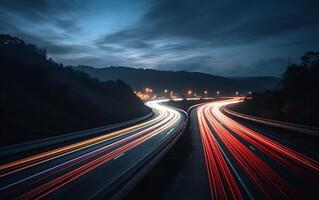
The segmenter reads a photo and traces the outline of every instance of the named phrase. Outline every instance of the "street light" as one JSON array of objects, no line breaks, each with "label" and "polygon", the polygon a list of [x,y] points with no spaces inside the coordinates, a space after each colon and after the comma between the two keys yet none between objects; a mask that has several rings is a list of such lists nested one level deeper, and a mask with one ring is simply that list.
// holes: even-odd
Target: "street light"
[{"label": "street light", "polygon": [[220,92],[221,91],[217,91],[216,93],[218,97],[220,93]]},{"label": "street light", "polygon": [[204,92],[206,96],[208,92],[205,90]]},{"label": "street light", "polygon": [[166,89],[163,91],[166,93],[169,91]]},{"label": "street light", "polygon": [[239,93],[237,90],[236,93],[237,97]]},{"label": "street light", "polygon": [[192,91],[190,89],[188,92],[188,95],[191,95],[192,93]]}]

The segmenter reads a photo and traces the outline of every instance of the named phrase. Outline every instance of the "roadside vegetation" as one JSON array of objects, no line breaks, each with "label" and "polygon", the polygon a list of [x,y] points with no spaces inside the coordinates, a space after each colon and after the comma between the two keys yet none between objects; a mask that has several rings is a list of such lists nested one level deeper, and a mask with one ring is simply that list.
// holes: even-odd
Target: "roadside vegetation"
[{"label": "roadside vegetation", "polygon": [[270,90],[260,93],[255,93],[245,99],[243,103],[232,107],[234,110],[256,116],[278,120],[314,126],[319,126],[318,114],[319,108],[318,100],[319,98],[319,52],[309,52],[301,57],[301,63],[297,65],[295,63],[288,66],[285,72],[282,76],[282,80],[279,89],[275,90]]},{"label": "roadside vegetation", "polygon": [[48,59],[45,49],[40,49],[33,45],[27,44],[21,39],[7,35],[0,35],[0,120],[1,140],[0,145],[7,145],[56,135],[75,131],[107,125],[132,119],[148,114],[151,110],[145,106],[135,95],[129,86],[121,80],[111,81],[100,81],[90,78],[87,74],[69,68],[55,62],[50,58]]}]

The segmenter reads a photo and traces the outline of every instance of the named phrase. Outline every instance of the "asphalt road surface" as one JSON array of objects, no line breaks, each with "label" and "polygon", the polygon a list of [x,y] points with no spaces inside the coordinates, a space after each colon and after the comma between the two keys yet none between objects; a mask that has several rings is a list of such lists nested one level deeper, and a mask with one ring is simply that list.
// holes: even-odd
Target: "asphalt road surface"
[{"label": "asphalt road surface", "polygon": [[186,115],[180,111],[160,104],[161,101],[151,101],[146,104],[152,108],[155,113],[153,118],[145,122],[123,129],[109,133],[104,134],[57,148],[20,159],[5,163],[0,166],[0,193],[1,199],[88,199],[101,198],[100,194],[105,194],[117,183],[125,181],[125,176],[140,165],[147,158],[156,151],[180,131],[183,126],[186,119]]},{"label": "asphalt road surface", "polygon": [[[272,128],[274,122],[265,121],[261,119],[249,119],[249,116],[232,116],[230,112],[225,112],[225,106],[238,103],[239,99],[229,99],[201,104],[190,113],[190,133],[193,140],[193,149],[186,164],[163,197],[167,199],[318,199],[319,179],[318,145],[307,146],[306,137],[318,141],[316,130],[291,124],[275,123],[276,128]],[[114,185],[124,185],[134,170],[142,166],[142,163],[173,139],[183,127],[187,116],[180,111],[160,104],[160,100],[146,103],[154,110],[155,116],[147,121],[133,126],[80,141],[20,159],[10,161],[0,166],[0,194],[2,199],[93,199],[111,197],[114,191]],[[305,135],[301,132],[305,129]],[[299,135],[293,139],[294,135]],[[304,138],[306,142],[301,142]]]},{"label": "asphalt road surface", "polygon": [[[267,131],[274,132],[270,128],[268,129],[262,126],[254,129],[248,127],[226,115],[222,110],[224,106],[240,102],[236,99],[208,103],[197,107],[197,115],[200,135],[203,147],[206,168],[206,172],[209,183],[211,199],[318,199],[319,179],[319,171],[318,152],[313,154],[302,153],[291,145],[284,144],[276,140],[276,137],[270,137]],[[282,133],[277,132],[278,136]]]}]

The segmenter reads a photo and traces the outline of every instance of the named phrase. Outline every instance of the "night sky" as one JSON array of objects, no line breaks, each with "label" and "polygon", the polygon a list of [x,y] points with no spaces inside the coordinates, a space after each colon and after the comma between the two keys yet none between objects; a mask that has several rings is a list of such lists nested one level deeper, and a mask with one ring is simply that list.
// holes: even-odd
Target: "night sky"
[{"label": "night sky", "polygon": [[75,65],[83,64],[98,67],[106,67],[111,65],[122,66],[152,68],[164,70],[178,70],[197,71],[220,75],[230,76],[279,75],[285,70],[290,55],[293,62],[299,63],[300,56],[307,51],[318,51],[319,45],[319,0],[269,0],[265,1],[251,0],[222,0],[192,1],[182,0],[178,1],[170,0],[79,0],[75,1],[67,0],[0,0],[0,32],[20,37],[29,43],[35,44],[39,47],[46,48],[49,54],[55,61]]}]

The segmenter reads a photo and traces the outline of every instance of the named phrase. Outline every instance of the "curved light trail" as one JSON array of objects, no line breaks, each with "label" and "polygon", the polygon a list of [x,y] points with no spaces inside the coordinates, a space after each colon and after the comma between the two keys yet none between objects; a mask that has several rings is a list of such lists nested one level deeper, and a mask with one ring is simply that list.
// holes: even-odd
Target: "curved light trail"
[{"label": "curved light trail", "polygon": [[[170,138],[174,134],[161,134],[164,133],[169,133],[177,129],[184,124],[184,120],[180,112],[166,106],[159,104],[166,100],[148,102],[147,105],[153,109],[157,114],[155,118],[143,123],[117,131],[92,138],[63,147],[55,149],[5,164],[0,167],[2,180],[10,180],[1,182],[0,189],[2,197],[22,199],[39,199],[43,198],[69,183],[77,180],[84,175],[90,174],[90,172],[110,162],[115,162],[120,157],[128,157],[129,152],[143,145],[147,148],[135,159],[139,161],[141,158],[145,157],[153,151],[164,141]],[[147,145],[151,142],[156,142],[155,145]],[[111,180],[109,184],[113,184]],[[133,166],[126,166],[130,168]]]},{"label": "curved light trail", "polygon": [[[142,129],[149,125],[156,124],[164,118],[166,113],[161,109],[159,109],[159,115],[155,118],[149,121],[117,131],[96,137],[83,141],[68,145],[67,146],[55,149],[35,155],[15,161],[0,165],[0,171],[1,169],[0,177],[3,177],[12,173],[43,163],[51,160],[88,147],[110,140],[128,133],[131,131],[134,131]],[[151,107],[153,106],[155,110],[157,106],[150,102],[148,105]]]},{"label": "curved light trail", "polygon": [[[204,104],[198,107],[197,113],[206,163],[207,172],[213,199],[241,199],[244,193],[250,198],[283,199],[290,199],[303,198],[305,195],[291,184],[274,169],[264,157],[260,157],[261,153],[269,159],[273,160],[286,169],[301,178],[312,183],[319,178],[319,162],[271,139],[258,132],[246,127],[223,114],[220,110],[225,106],[231,104],[238,103],[239,99],[232,99]],[[232,165],[236,165],[239,170],[248,178],[249,184],[254,186],[258,192],[251,195],[251,192],[242,181],[241,177],[235,177],[239,174]],[[227,161],[232,160],[232,162],[224,162]],[[227,154],[223,153],[225,150]]]},{"label": "curved light trail", "polygon": [[[205,158],[205,162],[207,167],[207,171],[210,187],[211,192],[213,199],[228,199],[228,197],[235,199],[244,199],[237,185],[234,177],[232,173],[225,160],[226,159],[223,155],[221,150],[219,147],[217,142],[208,126],[208,125],[204,117],[203,111],[204,107],[202,106],[198,108],[197,114],[199,121],[199,125],[203,147]],[[228,191],[230,191],[230,195],[228,195]]]}]

